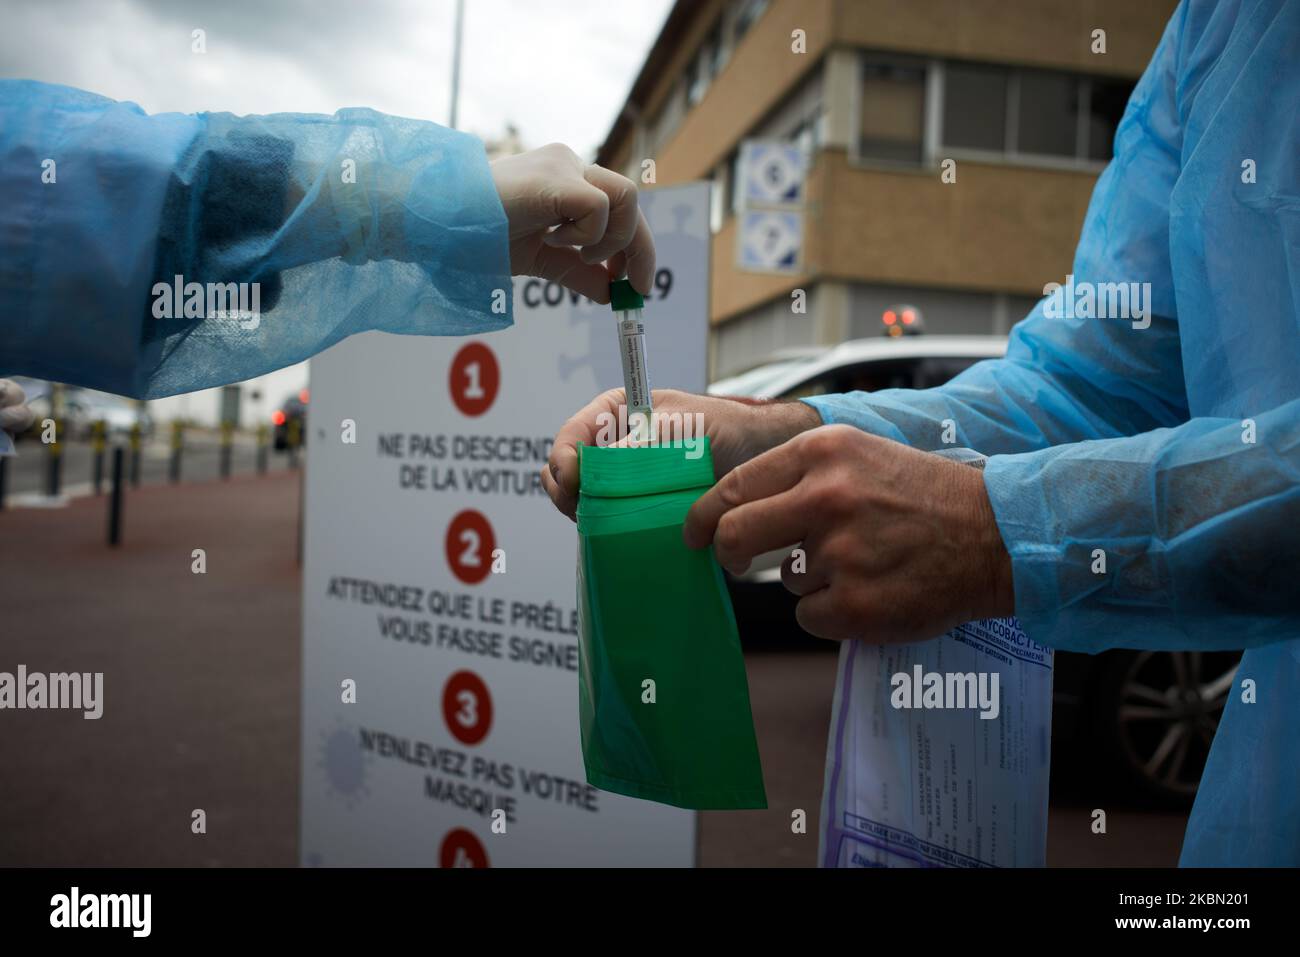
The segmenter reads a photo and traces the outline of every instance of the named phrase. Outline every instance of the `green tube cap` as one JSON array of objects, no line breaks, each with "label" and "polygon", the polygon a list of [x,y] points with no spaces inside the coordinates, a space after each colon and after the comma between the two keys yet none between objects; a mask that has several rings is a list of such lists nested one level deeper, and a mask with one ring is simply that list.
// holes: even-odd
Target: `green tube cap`
[{"label": "green tube cap", "polygon": [[632,285],[628,279],[619,279],[611,282],[610,287],[611,308],[615,311],[625,311],[644,308],[644,298]]}]

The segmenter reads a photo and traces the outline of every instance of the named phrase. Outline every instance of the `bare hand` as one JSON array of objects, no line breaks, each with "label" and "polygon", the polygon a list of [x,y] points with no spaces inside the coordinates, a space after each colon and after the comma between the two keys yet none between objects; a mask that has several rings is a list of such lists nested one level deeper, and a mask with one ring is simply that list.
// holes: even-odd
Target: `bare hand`
[{"label": "bare hand", "polygon": [[[720,478],[741,463],[779,444],[799,432],[822,424],[820,417],[811,407],[799,402],[766,402],[699,395],[672,390],[654,390],[652,398],[655,414],[662,416],[701,414],[704,433],[709,437],[715,475]],[[542,483],[558,509],[572,519],[576,510],[579,484],[577,444],[595,445],[602,436],[602,428],[612,418],[617,422],[619,408],[625,401],[623,389],[615,389],[602,394],[569,419],[556,436],[547,466],[542,469]]]},{"label": "bare hand", "polygon": [[832,639],[863,639],[877,644],[931,639],[966,621],[1013,614],[1014,602],[1010,559],[1001,538],[980,471],[846,426],[834,425],[809,430],[734,469],[695,503],[687,517],[683,535],[688,546],[699,549],[712,543],[718,561],[735,575],[744,571],[756,556],[777,549],[792,549],[781,570],[786,589],[801,597],[797,607],[798,624],[811,634]]}]

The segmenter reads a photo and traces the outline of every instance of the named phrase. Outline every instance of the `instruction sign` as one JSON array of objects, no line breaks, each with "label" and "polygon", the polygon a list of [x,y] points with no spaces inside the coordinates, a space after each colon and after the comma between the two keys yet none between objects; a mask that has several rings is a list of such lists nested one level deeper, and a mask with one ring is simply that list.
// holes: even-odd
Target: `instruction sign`
[{"label": "instruction sign", "polygon": [[[569,415],[621,379],[616,323],[611,311],[551,282],[518,276],[513,284],[514,327],[476,337],[432,338],[366,334],[350,338],[312,361],[305,489],[301,861],[306,866],[690,866],[695,860],[695,815],[691,812],[600,791],[586,783],[579,738],[575,527],[553,509],[539,481],[555,433]],[[709,248],[707,183],[641,193],[658,251],[657,275],[645,309],[648,362],[655,386],[705,390]]]}]

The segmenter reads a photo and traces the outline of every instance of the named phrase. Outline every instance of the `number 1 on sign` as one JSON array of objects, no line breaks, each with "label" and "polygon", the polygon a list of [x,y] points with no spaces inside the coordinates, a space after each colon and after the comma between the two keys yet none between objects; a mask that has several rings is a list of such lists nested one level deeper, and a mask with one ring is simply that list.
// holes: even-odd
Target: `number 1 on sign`
[{"label": "number 1 on sign", "polygon": [[493,404],[501,386],[501,368],[493,351],[482,342],[471,342],[460,349],[453,359],[449,369],[447,382],[453,403],[463,415],[474,417],[484,414]]},{"label": "number 1 on sign", "polygon": [[481,375],[481,367],[479,361],[472,361],[463,368],[468,384],[462,395],[467,399],[478,400],[484,398],[485,392],[480,381]]}]

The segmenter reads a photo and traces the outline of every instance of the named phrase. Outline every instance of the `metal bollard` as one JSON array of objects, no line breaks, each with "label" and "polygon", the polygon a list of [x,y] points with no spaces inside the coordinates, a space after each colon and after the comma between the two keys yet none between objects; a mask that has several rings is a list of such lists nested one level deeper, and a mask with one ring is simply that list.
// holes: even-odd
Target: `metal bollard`
[{"label": "metal bollard", "polygon": [[130,479],[133,487],[138,487],[140,483],[141,457],[141,429],[137,422],[131,428],[129,435],[131,458]]},{"label": "metal bollard", "polygon": [[287,429],[287,440],[290,468],[296,469],[298,466],[298,450],[301,438],[301,419],[294,418],[289,421]]},{"label": "metal bollard", "polygon": [[257,448],[256,467],[258,474],[264,475],[267,470],[268,448],[268,430],[265,424],[259,424],[256,431],[257,441]]},{"label": "metal bollard", "polygon": [[121,541],[122,525],[124,452],[121,446],[115,446],[113,454],[111,494],[109,504],[108,529],[108,544],[112,547],[118,546]]},{"label": "metal bollard", "polygon": [[305,469],[299,472],[298,501],[298,519],[296,564],[301,567],[303,563],[305,531]]},{"label": "metal bollard", "polygon": [[171,454],[169,466],[169,481],[174,484],[180,482],[181,472],[181,459],[183,448],[183,422],[179,420],[173,420],[171,427]]},{"label": "metal bollard", "polygon": [[54,428],[53,441],[48,443],[47,474],[47,495],[52,498],[56,497],[60,494],[61,480],[62,448],[60,440],[60,434],[63,430],[62,424],[56,418],[53,422]]},{"label": "metal bollard", "polygon": [[102,488],[104,465],[105,439],[107,427],[106,421],[101,419],[92,423],[92,444],[93,486],[94,494],[98,495],[102,493]]},{"label": "metal bollard", "polygon": [[220,471],[221,479],[229,479],[231,471],[231,462],[233,431],[233,423],[226,421],[221,424]]}]

